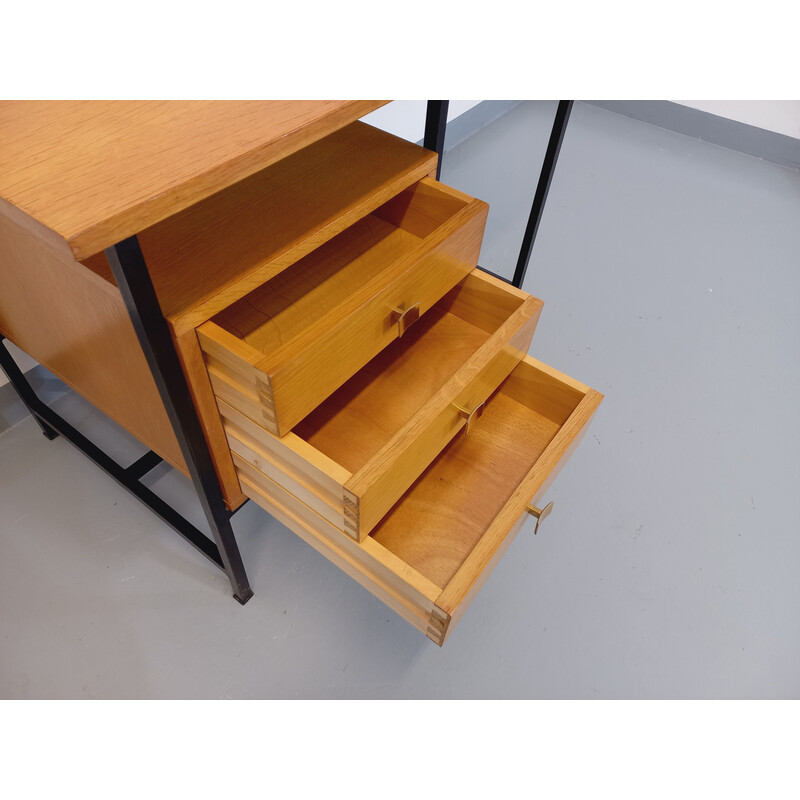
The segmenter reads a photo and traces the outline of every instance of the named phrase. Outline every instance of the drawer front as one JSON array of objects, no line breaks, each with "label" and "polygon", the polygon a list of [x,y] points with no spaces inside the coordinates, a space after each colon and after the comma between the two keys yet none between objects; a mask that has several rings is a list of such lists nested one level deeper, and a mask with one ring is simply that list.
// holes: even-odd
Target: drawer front
[{"label": "drawer front", "polygon": [[602,398],[599,393],[527,356],[493,395],[469,436],[456,438],[363,541],[357,542],[341,536],[337,527],[282,486],[250,469],[240,474],[243,492],[439,645],[443,643],[528,517],[527,506],[540,498],[584,434]]},{"label": "drawer front", "polygon": [[292,493],[353,539],[361,542],[454,436],[467,436],[485,401],[527,353],[542,306],[541,301],[476,270],[469,278],[450,292],[407,338],[391,345],[288,435],[278,438],[252,417],[258,408],[257,397],[210,365],[209,369],[236,469],[246,471],[250,481],[257,480],[249,466],[287,487]]},{"label": "drawer front", "polygon": [[386,346],[405,333],[412,324],[476,266],[488,209],[485,204],[426,178],[244,299],[198,328],[198,336],[209,367],[244,385],[257,399],[259,420],[268,431],[283,436]]}]

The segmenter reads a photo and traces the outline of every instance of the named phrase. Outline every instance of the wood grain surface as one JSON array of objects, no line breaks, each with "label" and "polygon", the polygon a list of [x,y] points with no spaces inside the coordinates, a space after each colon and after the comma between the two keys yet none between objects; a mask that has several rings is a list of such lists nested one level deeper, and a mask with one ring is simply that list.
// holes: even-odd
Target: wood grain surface
[{"label": "wood grain surface", "polygon": [[[372,532],[371,537],[443,589],[436,606],[456,621],[516,532],[528,502],[539,497],[565,463],[584,434],[603,396],[586,386],[585,394],[573,394],[573,411],[561,422],[554,421],[540,411],[555,407],[545,399],[551,394],[559,396],[581,384],[528,356],[513,371],[515,398],[505,392],[505,382],[494,395],[470,435],[453,441]],[[523,384],[536,391],[525,396],[518,389]]]},{"label": "wood grain surface", "polygon": [[[274,410],[275,425],[267,430],[282,436],[399,335],[393,309],[416,306],[422,315],[476,265],[487,211],[486,204],[425,179],[402,194],[404,213],[383,206],[214,317],[198,329],[202,347],[267,399]],[[424,212],[426,227],[418,219]],[[386,205],[396,206],[397,198]]]},{"label": "wood grain surface", "polygon": [[304,540],[417,628],[426,633],[431,623],[430,617],[435,610],[435,599],[439,594],[439,588],[370,538],[359,544],[341,535],[336,529],[276,483],[266,479],[257,483],[243,474],[242,485],[246,494]]},{"label": "wood grain surface", "polygon": [[201,349],[195,331],[190,331],[175,339],[175,346],[212,458],[224,500],[230,510],[235,510],[247,499],[241,490],[220,417]]},{"label": "wood grain surface", "polygon": [[373,531],[371,537],[444,589],[556,433],[559,426],[503,394],[501,390],[490,399],[484,412],[468,435],[454,439],[428,469]]},{"label": "wood grain surface", "polygon": [[383,105],[385,101],[259,101],[0,101],[0,196],[66,240],[77,259],[83,259],[243,179]]},{"label": "wood grain surface", "polygon": [[213,321],[264,354],[280,361],[279,349],[287,346],[308,328],[313,320],[339,308],[363,286],[420,243],[419,238],[370,214],[336,237],[216,316]]},{"label": "wood grain surface", "polygon": [[358,121],[156,225],[139,232],[139,240],[163,311],[178,335],[197,326],[253,290],[358,221],[410,185],[422,179],[437,156],[424,149]]},{"label": "wood grain surface", "polygon": [[486,333],[453,314],[434,308],[412,327],[406,335],[385,349],[318,408],[295,427],[294,433],[353,473],[357,472],[433,397],[488,338]]},{"label": "wood grain surface", "polygon": [[450,440],[458,436],[469,436],[461,408],[468,412],[484,403],[517,365],[529,349],[542,305],[536,298],[529,297],[495,332],[481,349],[425,407],[405,426],[355,475],[345,485],[345,493],[358,498],[358,533],[363,537],[370,532],[402,493],[406,491]]},{"label": "wood grain surface", "polygon": [[184,459],[121,296],[115,286],[75,261],[67,248],[56,249],[0,214],[0,332],[171,464],[188,475]]}]

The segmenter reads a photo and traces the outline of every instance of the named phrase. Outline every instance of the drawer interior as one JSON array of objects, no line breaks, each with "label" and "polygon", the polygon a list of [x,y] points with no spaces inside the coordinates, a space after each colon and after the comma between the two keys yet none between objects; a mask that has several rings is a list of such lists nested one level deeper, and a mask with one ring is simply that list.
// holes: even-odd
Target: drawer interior
[{"label": "drawer interior", "polygon": [[[440,301],[399,339],[386,348],[293,429],[294,434],[351,472],[356,473],[368,463],[456,373],[459,369],[526,300],[521,293],[504,292],[473,273]],[[492,302],[484,296],[492,294]]]},{"label": "drawer interior", "polygon": [[[443,224],[469,205],[471,198],[428,180],[414,185],[357,222],[349,228],[214,317],[216,324],[265,356],[259,367],[267,372],[299,351],[313,345],[313,339],[306,335],[313,324],[331,313],[344,318],[360,298],[373,296],[414,262],[407,259]],[[325,335],[324,325],[316,324],[317,338]]]},{"label": "drawer interior", "polygon": [[585,392],[538,368],[531,359],[522,362],[487,402],[483,415],[473,425],[468,435],[455,438],[370,534],[374,539],[442,589],[447,586],[520,485],[531,472],[566,420],[584,398]]}]

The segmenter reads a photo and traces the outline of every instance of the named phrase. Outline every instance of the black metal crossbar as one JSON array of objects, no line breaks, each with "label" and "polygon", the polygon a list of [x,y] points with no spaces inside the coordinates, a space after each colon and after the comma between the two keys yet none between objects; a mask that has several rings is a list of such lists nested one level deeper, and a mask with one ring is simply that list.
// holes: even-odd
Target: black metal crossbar
[{"label": "black metal crossbar", "polygon": [[43,402],[36,394],[4,344],[4,337],[0,337],[0,366],[22,401],[50,440],[60,435],[84,454],[120,485],[131,493],[175,531],[191,544],[218,567],[225,570],[218,547],[211,540],[141,482],[141,478],[161,462],[161,458],[150,451],[126,468],[121,466],[96,445]]}]

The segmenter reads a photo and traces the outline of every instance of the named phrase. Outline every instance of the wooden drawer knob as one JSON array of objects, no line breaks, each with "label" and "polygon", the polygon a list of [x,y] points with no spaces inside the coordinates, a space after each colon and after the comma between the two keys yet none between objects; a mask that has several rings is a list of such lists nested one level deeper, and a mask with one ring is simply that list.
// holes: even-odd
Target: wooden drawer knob
[{"label": "wooden drawer knob", "polygon": [[417,302],[405,309],[401,308],[393,309],[391,319],[392,323],[396,323],[398,327],[398,337],[402,337],[406,330],[418,320],[420,316],[420,304]]},{"label": "wooden drawer knob", "polygon": [[536,534],[540,525],[553,509],[553,502],[551,501],[541,509],[530,504],[529,504],[526,511],[537,519],[536,525],[533,533]]}]

